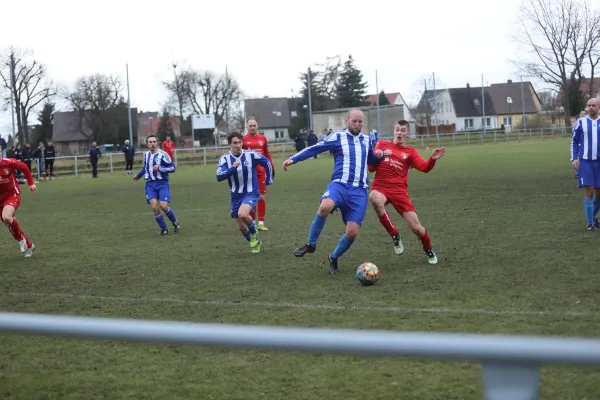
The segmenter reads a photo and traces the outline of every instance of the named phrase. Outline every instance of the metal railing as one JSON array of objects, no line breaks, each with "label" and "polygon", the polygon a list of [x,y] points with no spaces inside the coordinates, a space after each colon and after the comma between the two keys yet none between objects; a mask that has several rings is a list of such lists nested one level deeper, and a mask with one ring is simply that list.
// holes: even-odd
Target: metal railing
[{"label": "metal railing", "polygon": [[[479,131],[461,131],[436,135],[435,133],[418,135],[409,140],[409,145],[422,148],[439,145],[446,146],[451,146],[518,141],[537,139],[549,139],[570,136],[570,132],[564,127],[545,128],[522,130],[513,130],[509,132],[495,130]],[[220,156],[230,150],[226,145],[218,147],[203,147],[175,149],[174,160],[176,166],[187,165],[203,165],[216,164]],[[55,158],[54,169],[56,175],[70,175],[91,174],[92,169],[88,161],[88,155],[77,155],[73,156],[60,156]],[[98,160],[98,171],[102,173],[118,171],[124,172],[126,163],[123,153],[114,152],[105,154]],[[295,142],[275,142],[268,145],[273,158],[284,159],[296,153]],[[142,165],[142,151],[135,152],[134,165],[134,173],[138,172]],[[37,177],[40,169],[35,159],[32,163],[32,171]],[[379,138],[392,140],[392,133],[382,133]]]},{"label": "metal railing", "polygon": [[389,331],[300,328],[214,324],[91,317],[17,313],[0,313],[0,332],[93,339],[117,340],[169,344],[198,345],[261,350],[275,350],[349,355],[467,360],[481,363],[483,367],[482,377],[484,398],[488,400],[534,400],[538,398],[540,383],[539,368],[546,364],[578,365],[600,365],[600,340],[595,339],[469,334],[393,332]]}]

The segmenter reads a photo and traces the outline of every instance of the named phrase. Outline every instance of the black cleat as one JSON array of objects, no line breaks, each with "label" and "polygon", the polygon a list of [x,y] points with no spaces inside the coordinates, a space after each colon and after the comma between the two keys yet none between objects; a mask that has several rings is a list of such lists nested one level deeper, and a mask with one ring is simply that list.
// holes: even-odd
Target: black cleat
[{"label": "black cleat", "polygon": [[600,229],[600,221],[598,217],[594,217],[594,219],[593,223],[596,229]]},{"label": "black cleat", "polygon": [[589,231],[594,231],[598,230],[595,225],[594,223],[590,223],[592,224],[588,224],[587,229]]},{"label": "black cleat", "polygon": [[328,257],[328,258],[330,266],[329,267],[330,273],[331,275],[335,275],[338,274],[339,270],[337,259],[338,258],[332,258],[330,254]]},{"label": "black cleat", "polygon": [[176,222],[173,224],[174,228],[174,233],[177,233],[179,231],[180,227],[180,226],[179,222]]},{"label": "black cleat", "polygon": [[308,243],[303,246],[294,250],[294,255],[297,257],[302,257],[307,253],[314,253],[315,251],[315,247],[314,247],[309,243]]},{"label": "black cleat", "polygon": [[169,229],[165,229],[160,231],[160,235],[167,235],[169,231],[167,230]]}]

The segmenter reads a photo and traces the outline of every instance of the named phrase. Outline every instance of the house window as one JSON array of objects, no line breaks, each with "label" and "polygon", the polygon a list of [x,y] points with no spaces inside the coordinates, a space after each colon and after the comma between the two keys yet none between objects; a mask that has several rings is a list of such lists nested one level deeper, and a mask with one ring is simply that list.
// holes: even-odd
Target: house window
[{"label": "house window", "polygon": [[296,116],[297,118],[297,111],[291,111],[291,117],[295,118]]},{"label": "house window", "polygon": [[491,118],[482,118],[482,126],[489,127],[491,127]]},{"label": "house window", "polygon": [[503,124],[506,126],[512,126],[512,117],[504,117],[503,120]]},{"label": "house window", "polygon": [[473,129],[473,119],[465,119],[464,122],[464,126],[466,130],[471,129]]}]

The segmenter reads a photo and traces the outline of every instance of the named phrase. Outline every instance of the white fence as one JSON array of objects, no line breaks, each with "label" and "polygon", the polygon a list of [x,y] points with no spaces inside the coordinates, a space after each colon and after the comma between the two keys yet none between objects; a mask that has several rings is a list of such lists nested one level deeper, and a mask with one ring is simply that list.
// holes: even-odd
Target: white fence
[{"label": "white fence", "polygon": [[[589,365],[600,366],[600,340],[595,339],[467,334],[394,332],[389,331],[318,329],[193,323],[73,316],[59,316],[40,314],[0,313],[0,332],[93,339],[99,339],[237,348],[242,349],[275,350],[352,355],[467,360],[481,363],[483,367],[482,377],[484,398],[488,400],[538,400],[540,384],[539,369],[544,364],[557,364],[583,366]],[[591,398],[596,398],[598,394],[590,394]]]},{"label": "white fence", "polygon": [[[507,132],[497,130],[477,131],[460,131],[449,134],[438,134],[420,135],[410,139],[409,144],[416,147],[469,145],[518,141],[560,138],[572,135],[565,127],[552,127],[551,128],[520,130],[515,130]],[[176,166],[187,165],[204,165],[215,164],[221,155],[230,150],[228,146],[220,147],[204,147],[175,149],[174,161]],[[88,161],[89,155],[79,155],[75,156],[60,156],[55,158],[54,170],[56,175],[70,175],[91,174],[91,166]],[[98,173],[115,172],[125,172],[125,159],[123,153],[114,152],[103,155],[98,162]],[[269,143],[269,149],[274,159],[284,159],[296,153],[295,143],[291,142]],[[140,171],[143,152],[136,152],[134,160],[134,173]],[[40,169],[35,160],[32,164],[32,171],[36,176]],[[380,138],[392,140],[391,133],[383,133]]]}]

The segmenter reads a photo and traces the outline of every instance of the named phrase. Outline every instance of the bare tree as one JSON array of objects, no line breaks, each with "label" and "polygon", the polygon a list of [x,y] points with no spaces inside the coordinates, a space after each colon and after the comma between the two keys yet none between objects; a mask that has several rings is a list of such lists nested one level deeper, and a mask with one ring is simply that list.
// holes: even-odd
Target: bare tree
[{"label": "bare tree", "polygon": [[127,116],[128,108],[123,96],[123,85],[117,77],[98,74],[78,78],[72,91],[65,92],[64,97],[70,104],[74,111],[78,112],[80,132],[90,141],[100,141],[100,139],[109,143],[119,139],[119,126]]},{"label": "bare tree", "polygon": [[215,114],[215,125],[224,120],[226,111],[228,106],[241,100],[243,94],[236,79],[231,74],[225,75],[218,75],[209,71],[200,71],[190,68],[178,70],[174,66],[174,80],[163,82],[170,95],[176,100],[179,107],[180,117],[187,109],[196,114]]},{"label": "bare tree", "polygon": [[425,132],[429,134],[429,129],[432,125],[432,116],[434,112],[435,94],[433,90],[433,86],[432,75],[427,76],[422,78],[415,82],[414,86],[416,90],[416,105],[410,110],[415,119],[417,127],[425,127]]},{"label": "bare tree", "polygon": [[169,109],[170,108],[172,113],[177,114],[182,121],[189,107],[189,101],[186,92],[186,86],[187,72],[185,69],[180,74],[178,71],[179,64],[173,61],[172,63],[174,79],[172,80],[162,81],[163,85],[169,93],[170,97],[167,103]]},{"label": "bare tree", "polygon": [[[22,51],[10,46],[0,58],[0,88],[3,95],[3,108],[7,111],[11,106],[11,98],[14,103],[19,139],[22,143],[29,142],[30,138],[28,122],[30,113],[57,94],[57,89],[53,82],[48,78],[46,66],[34,59],[33,54],[27,50]],[[13,84],[11,94],[11,79]]]},{"label": "bare tree", "polygon": [[572,110],[573,91],[579,91],[586,74],[591,77],[590,81],[592,85],[596,66],[600,60],[599,48],[600,38],[600,32],[597,28],[600,24],[600,14],[597,9],[592,8],[588,0],[530,0],[520,8],[520,19],[521,30],[515,40],[522,45],[535,61],[514,63],[528,75],[539,79],[558,88],[562,91],[565,125],[570,126],[570,118],[573,113],[580,110]]},{"label": "bare tree", "polygon": [[336,85],[338,81],[343,64],[340,55],[327,57],[325,62],[315,64],[315,84],[323,96],[329,99],[334,99],[336,92]]}]

